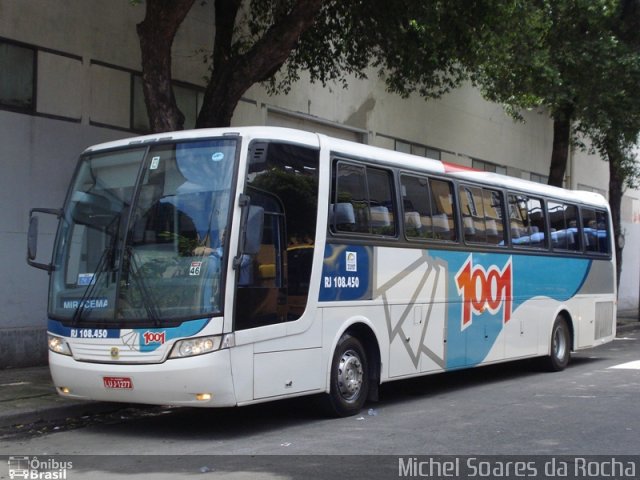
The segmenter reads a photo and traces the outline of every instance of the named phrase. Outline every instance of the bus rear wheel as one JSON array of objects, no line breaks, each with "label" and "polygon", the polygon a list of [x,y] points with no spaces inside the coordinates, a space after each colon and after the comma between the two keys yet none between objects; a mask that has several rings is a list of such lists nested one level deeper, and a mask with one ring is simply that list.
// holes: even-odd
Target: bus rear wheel
[{"label": "bus rear wheel", "polygon": [[344,417],[357,414],[362,408],[367,398],[369,387],[369,375],[366,351],[358,339],[348,334],[344,334],[340,339],[337,345],[332,359],[330,383],[330,390],[325,399],[325,404],[329,413],[336,416]]},{"label": "bus rear wheel", "polygon": [[568,325],[566,320],[562,315],[557,316],[552,329],[550,344],[550,354],[544,360],[544,366],[547,371],[560,371],[565,369],[569,362],[571,351],[571,337]]}]

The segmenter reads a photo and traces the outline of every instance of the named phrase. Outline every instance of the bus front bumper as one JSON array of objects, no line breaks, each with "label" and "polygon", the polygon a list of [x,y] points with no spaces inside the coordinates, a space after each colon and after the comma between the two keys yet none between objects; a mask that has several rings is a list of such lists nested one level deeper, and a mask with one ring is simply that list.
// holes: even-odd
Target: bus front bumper
[{"label": "bus front bumper", "polygon": [[49,362],[54,385],[61,396],[69,398],[117,402],[202,407],[224,407],[237,405],[232,381],[229,349],[225,349],[207,354],[192,357],[172,359],[159,364],[111,364],[80,362],[69,356],[49,352]]}]

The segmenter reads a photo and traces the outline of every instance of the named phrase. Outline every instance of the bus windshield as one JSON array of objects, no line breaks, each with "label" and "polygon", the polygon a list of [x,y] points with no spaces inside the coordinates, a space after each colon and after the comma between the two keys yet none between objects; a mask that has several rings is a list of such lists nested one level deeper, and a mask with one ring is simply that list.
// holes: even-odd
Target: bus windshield
[{"label": "bus windshield", "polygon": [[213,139],[149,146],[135,146],[125,150],[86,154],[82,157],[68,196],[55,248],[49,300],[49,314],[53,318],[73,324],[163,324],[215,315],[222,312],[222,290],[227,251],[223,240],[228,226],[231,188],[235,162],[236,139]]}]

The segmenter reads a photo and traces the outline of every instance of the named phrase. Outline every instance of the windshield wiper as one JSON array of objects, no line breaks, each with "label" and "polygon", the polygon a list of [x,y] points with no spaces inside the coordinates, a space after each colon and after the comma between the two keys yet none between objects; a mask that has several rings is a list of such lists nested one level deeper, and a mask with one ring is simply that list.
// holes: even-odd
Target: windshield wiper
[{"label": "windshield wiper", "polygon": [[85,309],[85,303],[95,291],[101,274],[105,272],[104,266],[107,264],[113,250],[112,246],[109,245],[104,249],[96,267],[94,274],[89,285],[86,289],[79,301],[78,306],[74,312],[72,319],[72,325],[74,326],[78,324],[81,319],[82,314]]},{"label": "windshield wiper", "polygon": [[149,317],[153,322],[155,326],[160,326],[160,319],[155,307],[156,303],[155,298],[149,288],[143,275],[140,274],[140,268],[136,259],[136,255],[131,246],[127,246],[126,249],[129,268],[128,269],[129,276],[133,281],[141,295],[143,305]]},{"label": "windshield wiper", "polygon": [[109,244],[104,249],[99,259],[94,271],[94,275],[89,285],[83,294],[75,311],[72,318],[72,325],[77,325],[82,318],[82,314],[85,309],[86,302],[95,292],[102,273],[115,270],[115,265],[116,261],[115,254],[120,228],[120,223],[121,213],[114,216],[110,223],[105,227],[105,231],[109,232],[115,227],[115,231],[113,231]]}]

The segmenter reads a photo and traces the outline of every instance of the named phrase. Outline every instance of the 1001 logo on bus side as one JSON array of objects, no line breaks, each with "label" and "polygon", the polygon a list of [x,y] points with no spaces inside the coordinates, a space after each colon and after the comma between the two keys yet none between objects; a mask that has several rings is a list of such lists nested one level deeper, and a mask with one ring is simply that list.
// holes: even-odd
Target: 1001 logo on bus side
[{"label": "1001 logo on bus side", "polygon": [[455,277],[456,285],[463,302],[461,329],[463,330],[472,324],[473,315],[479,315],[488,311],[495,316],[502,307],[503,315],[503,323],[507,323],[511,319],[512,307],[512,258],[509,257],[503,268],[499,269],[495,264],[486,269],[480,265],[473,265],[473,257],[471,253]]}]

